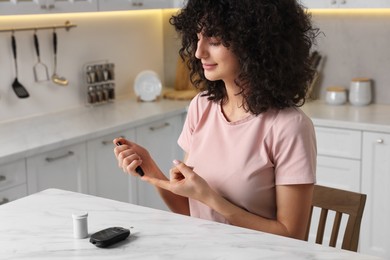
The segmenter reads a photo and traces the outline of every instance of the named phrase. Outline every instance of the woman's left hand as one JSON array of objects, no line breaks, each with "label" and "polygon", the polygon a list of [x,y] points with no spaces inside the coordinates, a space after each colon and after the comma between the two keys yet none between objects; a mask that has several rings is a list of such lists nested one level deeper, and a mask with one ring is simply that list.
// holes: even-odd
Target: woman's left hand
[{"label": "woman's left hand", "polygon": [[172,192],[173,193],[181,196],[191,198],[203,202],[203,201],[211,191],[211,189],[205,180],[195,173],[192,168],[179,161],[175,160],[174,162],[175,166],[170,170],[170,180],[162,180],[146,176],[142,177],[142,179],[156,186]]}]

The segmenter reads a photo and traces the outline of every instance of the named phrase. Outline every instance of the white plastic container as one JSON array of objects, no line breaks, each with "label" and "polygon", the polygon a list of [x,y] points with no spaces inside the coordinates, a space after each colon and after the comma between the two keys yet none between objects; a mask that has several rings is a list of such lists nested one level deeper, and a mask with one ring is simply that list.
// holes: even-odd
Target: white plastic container
[{"label": "white plastic container", "polygon": [[74,213],[72,214],[73,222],[73,234],[74,238],[80,239],[87,238],[88,236],[88,223],[87,219],[88,217],[88,213],[84,212],[80,213]]},{"label": "white plastic container", "polygon": [[326,90],[326,103],[330,104],[331,105],[340,105],[345,104],[347,100],[347,96],[346,89],[342,87],[336,86],[332,86],[334,87],[328,87]]}]

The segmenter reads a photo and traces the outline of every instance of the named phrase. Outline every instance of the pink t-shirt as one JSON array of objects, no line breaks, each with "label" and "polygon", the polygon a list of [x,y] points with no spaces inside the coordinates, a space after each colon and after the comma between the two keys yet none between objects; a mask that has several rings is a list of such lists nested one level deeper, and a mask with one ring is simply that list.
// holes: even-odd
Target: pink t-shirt
[{"label": "pink t-shirt", "polygon": [[[254,214],[271,219],[276,219],[276,210],[275,185],[282,185],[315,183],[316,155],[316,143],[314,127],[310,119],[298,108],[288,108],[281,110],[270,110],[257,116],[251,115],[244,119],[234,122],[228,122],[222,112],[220,104],[210,101],[198,94],[190,103],[187,117],[181,134],[178,143],[188,155],[186,165],[194,167],[195,172],[207,181],[210,187],[232,203]],[[199,201],[189,199],[191,216],[221,222],[228,223],[224,217]]]}]

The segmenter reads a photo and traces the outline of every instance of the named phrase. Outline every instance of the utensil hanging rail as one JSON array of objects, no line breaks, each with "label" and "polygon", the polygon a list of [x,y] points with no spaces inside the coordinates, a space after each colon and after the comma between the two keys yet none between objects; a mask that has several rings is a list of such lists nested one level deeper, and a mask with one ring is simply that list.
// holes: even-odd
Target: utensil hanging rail
[{"label": "utensil hanging rail", "polygon": [[58,29],[63,28],[67,30],[67,31],[74,27],[78,27],[77,26],[76,24],[73,24],[68,21],[66,21],[64,25],[45,26],[26,27],[12,28],[3,28],[5,29],[0,28],[0,33],[3,32],[13,32],[20,31],[39,30]]}]

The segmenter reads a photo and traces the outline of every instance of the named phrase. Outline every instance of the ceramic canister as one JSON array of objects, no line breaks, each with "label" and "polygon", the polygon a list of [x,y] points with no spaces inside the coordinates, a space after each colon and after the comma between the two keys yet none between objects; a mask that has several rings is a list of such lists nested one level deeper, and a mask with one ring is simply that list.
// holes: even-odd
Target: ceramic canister
[{"label": "ceramic canister", "polygon": [[371,80],[368,78],[353,78],[351,82],[349,92],[349,102],[353,105],[358,106],[362,106],[370,104],[372,100],[372,91]]},{"label": "ceramic canister", "polygon": [[343,87],[335,86],[331,86],[333,87],[328,87],[326,90],[326,103],[330,104],[331,105],[341,105],[346,103],[347,99],[346,89]]}]

